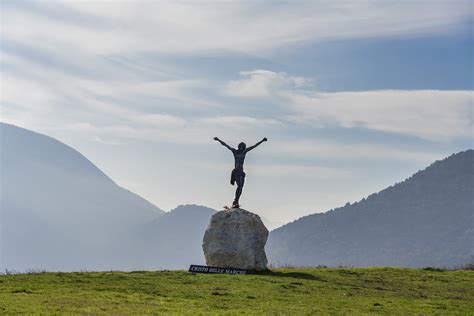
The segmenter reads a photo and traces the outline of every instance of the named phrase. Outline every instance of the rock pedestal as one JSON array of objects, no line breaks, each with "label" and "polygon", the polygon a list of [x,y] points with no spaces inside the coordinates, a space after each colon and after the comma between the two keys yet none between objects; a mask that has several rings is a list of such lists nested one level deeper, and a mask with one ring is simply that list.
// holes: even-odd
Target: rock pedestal
[{"label": "rock pedestal", "polygon": [[267,260],[264,248],[268,237],[268,231],[258,215],[239,208],[235,208],[218,212],[213,215],[204,236],[203,243],[203,249],[207,265],[220,267],[253,270],[259,271],[267,269]]}]

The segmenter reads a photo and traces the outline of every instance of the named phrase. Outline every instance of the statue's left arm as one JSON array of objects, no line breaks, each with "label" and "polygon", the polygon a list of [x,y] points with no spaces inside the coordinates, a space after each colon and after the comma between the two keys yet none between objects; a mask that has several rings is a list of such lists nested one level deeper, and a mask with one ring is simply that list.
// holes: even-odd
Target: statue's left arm
[{"label": "statue's left arm", "polygon": [[255,148],[264,142],[268,141],[267,140],[266,136],[265,138],[264,138],[260,141],[258,142],[254,145],[247,148],[246,151],[247,152]]}]

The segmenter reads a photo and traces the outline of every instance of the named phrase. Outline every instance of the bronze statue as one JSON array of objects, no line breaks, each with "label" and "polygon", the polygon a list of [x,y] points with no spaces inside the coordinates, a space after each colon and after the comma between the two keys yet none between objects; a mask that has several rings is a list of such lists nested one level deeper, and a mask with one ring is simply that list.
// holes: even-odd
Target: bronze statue
[{"label": "bronze statue", "polygon": [[245,143],[241,142],[238,146],[238,149],[233,148],[228,145],[217,137],[214,137],[214,140],[219,142],[233,153],[235,162],[235,166],[233,170],[232,170],[230,182],[232,186],[237,182],[237,187],[234,200],[232,204],[232,208],[239,208],[239,200],[241,195],[245,180],[246,175],[243,169],[244,160],[245,160],[246,153],[255,148],[263,142],[267,141],[266,137],[254,145],[247,148]]}]

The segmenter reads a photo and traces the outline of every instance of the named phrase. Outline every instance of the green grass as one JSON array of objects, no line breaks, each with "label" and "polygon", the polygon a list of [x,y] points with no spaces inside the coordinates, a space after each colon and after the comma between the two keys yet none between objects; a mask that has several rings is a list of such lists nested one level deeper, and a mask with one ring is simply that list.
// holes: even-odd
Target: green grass
[{"label": "green grass", "polygon": [[311,268],[305,269],[277,269],[258,275],[223,275],[193,274],[181,271],[137,272],[86,272],[64,273],[39,273],[8,275],[0,275],[0,314],[69,314],[73,313],[92,314],[263,314],[311,315],[318,314],[395,314],[404,315],[449,314],[474,315],[474,271],[460,270],[448,271],[432,269],[364,268]]}]

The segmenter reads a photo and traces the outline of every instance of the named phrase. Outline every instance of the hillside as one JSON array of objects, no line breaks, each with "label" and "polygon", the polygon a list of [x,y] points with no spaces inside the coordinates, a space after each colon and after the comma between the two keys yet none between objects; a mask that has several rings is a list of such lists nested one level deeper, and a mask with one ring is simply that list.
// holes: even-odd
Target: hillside
[{"label": "hillside", "polygon": [[153,220],[164,214],[161,210],[137,195],[119,186],[76,150],[50,137],[0,122],[1,191],[0,200],[1,217],[0,228],[0,269],[6,268],[22,270],[29,269],[67,270],[82,269],[111,269],[122,255],[119,251],[115,251],[120,236],[138,226]]},{"label": "hillside", "polygon": [[366,198],[357,203],[332,210],[325,213],[306,216],[271,232],[267,246],[267,254],[271,263],[275,265],[300,265],[361,266],[458,266],[474,259],[474,150],[467,150],[453,155],[435,163],[404,181]]},{"label": "hillside", "polygon": [[202,248],[202,239],[211,217],[216,211],[207,207],[195,205],[181,205],[160,217],[146,224],[139,226],[136,231],[131,234],[127,242],[132,252],[134,257],[138,259],[133,266],[136,269],[183,269],[188,268],[190,264],[205,264]]},{"label": "hillside", "polygon": [[474,311],[474,271],[447,271],[383,268],[360,269],[278,269],[258,275],[213,275],[193,274],[182,271],[69,273],[40,273],[21,275],[0,275],[0,313],[9,314],[108,314],[134,315],[153,314],[236,314],[268,315],[371,314],[416,315],[448,314],[467,315]]}]

